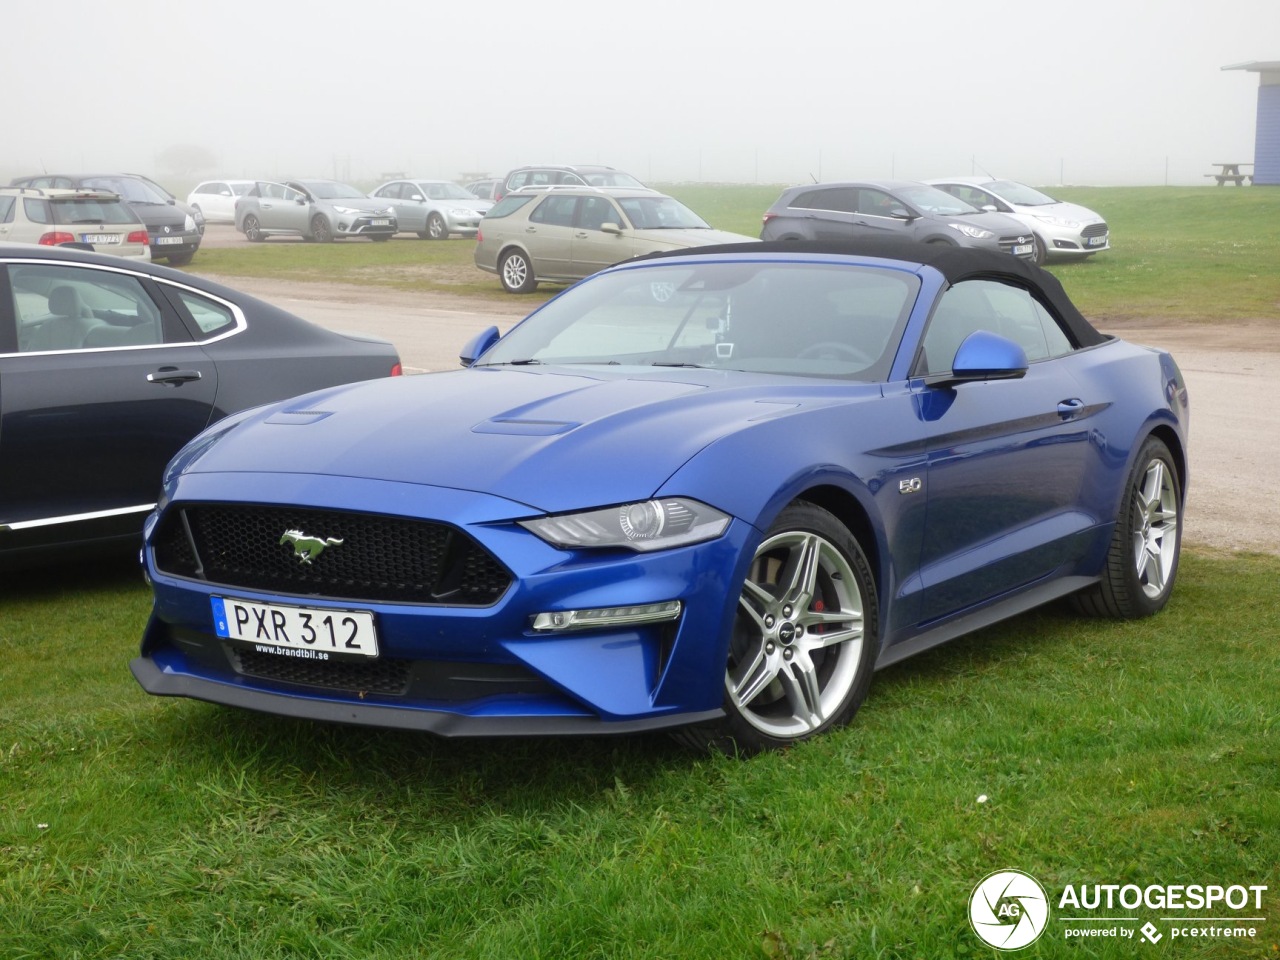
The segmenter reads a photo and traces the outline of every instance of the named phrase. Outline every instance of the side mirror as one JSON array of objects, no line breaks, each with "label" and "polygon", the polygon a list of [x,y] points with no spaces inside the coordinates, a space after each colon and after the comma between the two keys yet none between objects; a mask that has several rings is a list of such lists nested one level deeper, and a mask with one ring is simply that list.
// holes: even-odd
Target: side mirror
[{"label": "side mirror", "polygon": [[889,211],[891,217],[908,221],[915,219],[914,215],[904,207],[895,207]]},{"label": "side mirror", "polygon": [[419,194],[413,194],[410,198],[411,200],[419,202],[423,202],[424,198]]},{"label": "side mirror", "polygon": [[927,378],[925,383],[931,387],[945,387],[967,382],[1022,378],[1027,373],[1028,363],[1024,350],[1014,341],[990,332],[979,330],[969,335],[961,344],[956,353],[950,373]]},{"label": "side mirror", "polygon": [[984,212],[994,213],[995,212],[999,212],[997,206],[990,203],[988,203],[981,206],[980,209]]},{"label": "side mirror", "polygon": [[472,338],[462,349],[458,356],[462,367],[471,367],[479,357],[500,339],[499,329],[495,326],[490,326]]},{"label": "side mirror", "polygon": [[600,229],[602,232],[620,236],[622,232],[621,228],[618,224],[611,222],[606,222],[600,225]]}]

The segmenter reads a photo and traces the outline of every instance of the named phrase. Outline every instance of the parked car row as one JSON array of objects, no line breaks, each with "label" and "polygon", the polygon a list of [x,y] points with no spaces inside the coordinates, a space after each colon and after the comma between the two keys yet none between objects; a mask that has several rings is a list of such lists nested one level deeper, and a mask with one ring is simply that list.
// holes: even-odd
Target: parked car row
[{"label": "parked car row", "polygon": [[[1041,264],[1051,259],[1086,258],[1110,246],[1106,220],[1086,208],[1059,202],[1024,185],[990,178],[961,178],[928,182],[898,180],[817,183],[787,188],[762,216],[761,241],[830,241],[892,237],[917,242],[997,251]],[[630,175],[610,167],[532,166],[516,168],[500,181],[477,181],[477,189],[491,190],[499,200],[481,222],[474,258],[478,268],[496,274],[508,293],[530,292],[541,282],[570,283],[602,268],[648,252],[725,241],[689,210],[680,232],[654,233],[653,229],[671,230],[670,224],[651,224],[620,201],[628,196],[633,207],[641,202],[623,190],[650,192]]]},{"label": "parked car row", "polygon": [[190,262],[199,248],[204,228],[204,221],[198,212],[181,203],[160,185],[140,174],[111,173],[107,174],[45,174],[15,178],[11,186],[50,189],[106,191],[119,197],[145,226],[151,260],[167,260],[171,266],[181,266]]}]

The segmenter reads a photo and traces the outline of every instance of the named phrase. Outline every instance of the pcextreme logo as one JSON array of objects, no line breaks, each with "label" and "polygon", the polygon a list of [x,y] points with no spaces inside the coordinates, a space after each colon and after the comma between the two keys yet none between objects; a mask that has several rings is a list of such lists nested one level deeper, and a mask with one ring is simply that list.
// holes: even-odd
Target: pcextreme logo
[{"label": "pcextreme logo", "polygon": [[1037,879],[1020,870],[1007,868],[991,873],[978,883],[969,898],[969,917],[973,931],[984,943],[1003,951],[1015,951],[1031,945],[1050,929],[1053,935],[1072,940],[1108,938],[1133,940],[1151,945],[1166,941],[1242,938],[1256,938],[1266,920],[1262,910],[1267,885],[1196,883],[1177,884],[1095,883],[1067,884],[1056,898],[1056,921],[1051,925],[1051,898]]}]

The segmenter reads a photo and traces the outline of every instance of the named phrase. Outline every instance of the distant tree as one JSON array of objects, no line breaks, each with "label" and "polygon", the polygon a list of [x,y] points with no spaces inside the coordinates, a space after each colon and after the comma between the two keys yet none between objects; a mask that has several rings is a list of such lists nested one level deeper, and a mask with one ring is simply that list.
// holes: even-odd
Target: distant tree
[{"label": "distant tree", "polygon": [[187,178],[213,168],[217,163],[217,157],[212,151],[202,146],[191,144],[175,144],[156,153],[156,161],[161,171],[179,178]]}]

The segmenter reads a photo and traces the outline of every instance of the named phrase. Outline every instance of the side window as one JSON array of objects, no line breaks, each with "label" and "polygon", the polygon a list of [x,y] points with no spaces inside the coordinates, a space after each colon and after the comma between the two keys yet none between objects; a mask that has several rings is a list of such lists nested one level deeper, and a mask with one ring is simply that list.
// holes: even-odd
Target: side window
[{"label": "side window", "polygon": [[192,193],[197,194],[208,194],[216,192],[215,188],[216,184],[206,183],[202,183],[195,187]]},{"label": "side window", "polygon": [[7,223],[13,222],[14,217],[15,199],[13,196],[0,196],[0,222]]},{"label": "side window", "polygon": [[43,199],[23,197],[23,208],[27,220],[33,223],[46,224],[50,223],[50,217],[48,203]]},{"label": "side window", "polygon": [[138,278],[110,271],[65,266],[13,265],[10,276],[20,352],[58,351],[153,345],[187,338],[171,325],[165,325],[161,310]]},{"label": "side window", "polygon": [[621,219],[610,200],[605,197],[588,197],[582,199],[578,214],[578,226],[584,229],[599,231],[604,223],[609,222],[621,225]]},{"label": "side window", "polygon": [[991,332],[1018,343],[1032,362],[1070,353],[1074,348],[1062,328],[1049,312],[1024,289],[995,281],[973,280],[959,283],[947,290],[936,307],[923,341],[922,356],[917,364],[918,373],[928,375],[950,371],[957,349],[969,335],[980,330]]},{"label": "side window", "polygon": [[832,187],[809,191],[799,196],[790,206],[800,208],[826,210],[851,213],[856,211],[856,188],[844,187]]},{"label": "side window", "polygon": [[183,304],[201,332],[201,339],[206,339],[231,330],[236,326],[236,315],[227,305],[183,288],[170,287],[173,292]]},{"label": "side window", "polygon": [[513,191],[526,185],[529,181],[529,174],[527,171],[514,174],[511,177],[508,186],[509,191]]},{"label": "side window", "polygon": [[530,221],[549,225],[572,226],[574,221],[574,213],[578,198],[570,196],[553,196],[546,198],[529,216]]},{"label": "side window", "polygon": [[892,217],[895,209],[902,210],[902,204],[883,191],[861,187],[856,212],[868,215],[883,217]]}]

